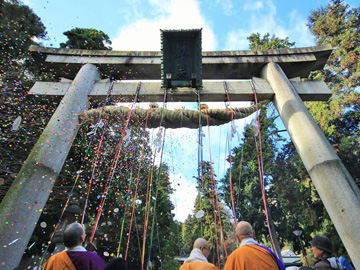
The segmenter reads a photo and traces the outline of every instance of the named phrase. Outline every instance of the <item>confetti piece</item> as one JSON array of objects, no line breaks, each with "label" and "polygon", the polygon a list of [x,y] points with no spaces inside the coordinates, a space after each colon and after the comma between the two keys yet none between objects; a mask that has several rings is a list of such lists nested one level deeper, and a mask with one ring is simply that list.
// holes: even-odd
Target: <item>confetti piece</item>
[{"label": "confetti piece", "polygon": [[9,243],[8,246],[12,245],[13,244],[19,240],[19,238],[18,238],[14,240]]},{"label": "confetti piece", "polygon": [[22,118],[23,117],[19,116],[14,120],[12,127],[12,131],[13,130],[17,131],[18,130],[22,120]]},{"label": "confetti piece", "polygon": [[34,246],[35,242],[34,242],[28,247],[28,251],[29,250]]}]

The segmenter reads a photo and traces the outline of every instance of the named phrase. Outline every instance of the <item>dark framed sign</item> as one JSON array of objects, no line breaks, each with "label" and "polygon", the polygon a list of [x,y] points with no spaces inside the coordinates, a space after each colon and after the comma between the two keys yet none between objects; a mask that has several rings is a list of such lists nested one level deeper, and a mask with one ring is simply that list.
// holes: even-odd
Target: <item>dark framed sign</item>
[{"label": "dark framed sign", "polygon": [[162,54],[161,71],[162,86],[166,88],[186,87],[201,88],[202,86],[202,60],[201,37],[201,29],[194,29],[192,30],[161,30],[161,50]]}]

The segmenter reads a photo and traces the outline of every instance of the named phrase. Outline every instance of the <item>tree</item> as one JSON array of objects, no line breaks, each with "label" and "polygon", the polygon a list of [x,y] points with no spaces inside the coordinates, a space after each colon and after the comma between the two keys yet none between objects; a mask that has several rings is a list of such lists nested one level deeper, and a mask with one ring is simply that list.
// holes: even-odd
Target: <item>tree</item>
[{"label": "tree", "polygon": [[[324,71],[316,71],[311,74],[310,79],[321,79],[328,83],[333,95],[328,102],[314,102],[307,105],[314,118],[318,123],[355,180],[359,185],[359,128],[357,124],[359,116],[358,96],[357,91],[359,66],[358,57],[353,57],[359,53],[359,8],[350,9],[340,1],[332,1],[328,6],[314,11],[310,17],[308,26],[314,34],[319,45],[330,44],[335,48]],[[293,239],[292,230],[299,226],[304,230],[304,239],[306,243],[312,235],[318,233],[329,236],[337,247],[336,253],[344,254],[344,248],[336,231],[293,145],[290,143],[283,146],[276,159],[272,174],[272,184],[268,189],[269,206],[282,243],[293,242],[296,246],[296,239]],[[259,37],[256,44],[260,43]]]},{"label": "tree", "polygon": [[259,33],[254,33],[250,36],[246,38],[249,40],[251,50],[263,50],[278,49],[289,48],[294,46],[296,42],[289,42],[288,36],[284,39],[279,38],[274,35],[272,35],[270,39],[270,33],[266,33],[262,38]]},{"label": "tree", "polygon": [[[97,242],[98,253],[107,260],[111,257],[116,255],[120,245],[120,254],[125,256],[127,250],[127,261],[130,269],[139,269],[141,264],[143,248],[143,239],[145,239],[145,267],[147,263],[147,258],[151,240],[152,244],[150,261],[152,266],[159,270],[162,262],[171,269],[178,269],[177,263],[173,258],[178,251],[174,248],[174,240],[177,236],[177,228],[171,213],[173,207],[169,197],[171,192],[168,169],[164,164],[161,169],[156,166],[150,167],[153,154],[150,148],[148,134],[144,135],[144,120],[134,115],[130,118],[126,133],[129,137],[123,140],[117,161],[117,165],[106,192],[105,188],[125,123],[125,121],[119,121],[110,125],[103,119],[104,126],[98,128],[95,138],[91,139],[91,133],[94,129],[94,126],[83,124],[80,129],[51,195],[37,226],[32,240],[37,243],[32,247],[37,249],[32,253],[41,252],[42,245],[48,241],[58,220],[78,173],[81,172],[72,197],[77,197],[81,209],[83,211],[87,195],[89,180],[94,171],[94,176],[89,199],[87,203],[85,223],[90,229],[94,228],[101,201],[105,193],[106,197],[97,226],[99,234],[96,238]],[[145,207],[147,199],[149,199],[148,216],[149,222],[145,229],[146,238],[143,238],[144,227]],[[150,182],[152,186],[148,197],[147,190],[148,177],[150,168],[154,171]],[[144,145],[139,176],[139,182],[137,178],[141,156],[141,149]],[[45,229],[40,226],[43,221],[49,226]],[[138,184],[137,196],[135,197],[136,184]],[[102,147],[98,152],[100,141],[102,141]],[[77,218],[81,222],[81,214]],[[101,140],[103,131],[105,135]],[[50,246],[48,253],[52,251]]]},{"label": "tree", "polygon": [[113,44],[112,43],[108,35],[102,31],[90,28],[74,28],[74,29],[67,31],[63,33],[69,39],[65,43],[61,43],[60,46],[62,48],[67,48],[95,50],[110,50],[112,49],[109,45]]},{"label": "tree", "polygon": [[[308,105],[309,110],[316,121],[329,139],[348,170],[360,187],[360,177],[358,168],[360,165],[358,157],[360,149],[358,141],[358,129],[351,119],[350,115],[356,120],[359,114],[359,96],[357,88],[360,86],[360,62],[359,58],[360,50],[360,7],[350,9],[349,5],[344,5],[342,0],[332,0],[326,7],[322,7],[312,12],[308,19],[308,26],[314,35],[318,45],[330,44],[335,48],[327,63],[326,68],[322,71],[318,71],[313,73],[310,78],[324,80],[328,85],[332,93],[330,100],[326,102],[314,102]],[[349,124],[349,129],[344,126]]]},{"label": "tree", "polygon": [[[349,5],[344,5],[342,0],[331,0],[327,7],[322,7],[312,12],[308,19],[307,25],[313,34],[318,45],[331,44],[335,49],[327,63],[327,68],[323,74],[326,82],[332,82],[331,87],[333,94],[339,94],[341,90],[346,94],[350,94],[352,88],[358,86],[360,82],[360,62],[359,58],[360,50],[360,7],[350,9]],[[344,102],[348,101],[345,98]]]},{"label": "tree", "polygon": [[[2,35],[0,36],[1,52],[1,74],[8,68],[15,64],[16,61],[29,56],[28,51],[29,46],[33,43],[34,38],[39,38],[37,39],[45,38],[46,34],[45,27],[38,16],[26,5],[22,5],[16,0],[4,1],[6,0],[0,0],[0,27]],[[24,60],[30,60],[29,58]]]},{"label": "tree", "polygon": [[[259,174],[259,170],[258,159],[260,154],[257,133],[257,126],[250,125],[245,128],[243,141],[240,145],[232,150],[232,168],[231,170],[233,182],[233,191],[235,211],[237,220],[246,220],[252,224],[259,238],[257,239],[264,243],[270,241],[266,220],[262,196]],[[276,144],[283,139],[274,131],[276,130],[274,122],[275,117],[271,116],[267,116],[267,108],[261,110],[259,117],[262,142],[262,154],[263,160],[264,182],[265,194],[271,188],[273,179],[272,175],[277,151]],[[228,207],[232,208],[230,188],[230,171],[229,169],[221,181],[222,185],[223,197]],[[270,203],[272,199],[267,196],[267,202]]]},{"label": "tree", "polygon": [[[29,46],[34,43],[34,39],[40,39],[45,38],[46,34],[45,27],[38,16],[27,6],[21,4],[16,0],[10,0],[8,1],[0,0],[0,72],[0,92],[1,96],[0,109],[0,138],[1,142],[0,153],[1,158],[0,173],[0,201],[1,201],[12,183],[31,149],[44,128],[54,107],[51,101],[40,104],[27,94],[30,88],[34,83],[38,75],[38,70],[31,55],[28,50]],[[17,118],[19,121],[19,125],[13,125]]]},{"label": "tree", "polygon": [[[199,192],[195,201],[194,214],[188,216],[183,225],[182,235],[183,243],[183,249],[185,254],[189,254],[191,252],[194,241],[198,238],[204,238],[209,242],[211,251],[209,261],[211,261],[215,264],[219,264],[217,258],[219,253],[220,264],[223,265],[225,258],[225,248],[223,243],[231,245],[232,243],[229,239],[228,232],[232,232],[234,228],[229,218],[229,214],[223,204],[219,201],[219,208],[217,207],[216,196],[214,186],[214,180],[217,187],[215,179],[216,175],[212,176],[211,169],[211,164],[208,162],[201,162],[201,178],[196,178]],[[205,215],[196,217],[196,215],[199,211],[203,211]],[[219,215],[221,219],[221,227],[220,224]]]},{"label": "tree", "polygon": [[300,253],[302,247],[293,233],[294,229],[301,229],[303,232],[301,236],[303,241],[303,245],[307,246],[311,237],[312,232],[320,230],[325,220],[329,220],[323,204],[318,195],[305,168],[303,163],[291,141],[283,145],[276,158],[272,174],[273,178],[272,184],[268,196],[270,201],[269,208],[279,233],[279,241],[284,245],[292,242],[294,251]]}]

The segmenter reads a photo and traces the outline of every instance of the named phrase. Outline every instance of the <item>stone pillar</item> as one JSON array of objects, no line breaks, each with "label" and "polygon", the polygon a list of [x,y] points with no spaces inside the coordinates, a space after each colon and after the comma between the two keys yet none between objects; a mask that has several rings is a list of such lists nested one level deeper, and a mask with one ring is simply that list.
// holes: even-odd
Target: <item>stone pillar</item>
[{"label": "stone pillar", "polygon": [[59,105],[17,176],[11,187],[4,198],[0,206],[0,269],[13,269],[18,266],[25,249],[41,214],[42,210],[46,203],[51,190],[63,165],[75,137],[79,129],[78,114],[88,108],[88,95],[91,91],[96,81],[100,79],[100,74],[96,66],[89,64],[85,64],[79,71]]},{"label": "stone pillar", "polygon": [[275,94],[274,101],[276,107],[307,170],[329,214],[356,269],[360,269],[360,193],[359,189],[337,155],[325,136],[315,122],[294,88],[278,64],[274,63],[269,63],[263,68],[261,76],[268,80]]}]

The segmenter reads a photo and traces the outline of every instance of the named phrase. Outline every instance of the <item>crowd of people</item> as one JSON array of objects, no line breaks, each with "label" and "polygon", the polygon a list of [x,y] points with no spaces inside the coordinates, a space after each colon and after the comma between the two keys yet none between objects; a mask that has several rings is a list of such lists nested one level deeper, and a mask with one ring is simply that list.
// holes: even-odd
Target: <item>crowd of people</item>
[{"label": "crowd of people", "polygon": [[[83,226],[78,223],[72,223],[63,231],[63,241],[66,249],[50,257],[44,266],[43,270],[121,270],[127,270],[127,264],[125,260],[121,258],[115,258],[107,263],[95,252],[89,251],[82,246],[85,240],[85,231]],[[285,270],[286,268],[280,259],[268,248],[259,244],[255,239],[255,232],[250,224],[245,221],[240,221],[236,228],[236,237],[239,242],[239,247],[231,253],[228,257],[223,270],[253,270],[257,269],[266,270]],[[353,270],[352,266],[348,263],[345,268],[341,264],[338,257],[332,257],[332,243],[328,238],[321,236],[316,236],[310,242],[314,256],[316,260],[312,268],[308,267],[300,267],[299,270],[306,270],[310,269],[317,270],[342,269]],[[211,251],[209,243],[204,238],[197,238],[194,243],[192,251],[187,259],[178,270],[215,270],[219,268],[207,261]]]}]

